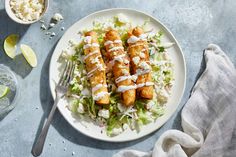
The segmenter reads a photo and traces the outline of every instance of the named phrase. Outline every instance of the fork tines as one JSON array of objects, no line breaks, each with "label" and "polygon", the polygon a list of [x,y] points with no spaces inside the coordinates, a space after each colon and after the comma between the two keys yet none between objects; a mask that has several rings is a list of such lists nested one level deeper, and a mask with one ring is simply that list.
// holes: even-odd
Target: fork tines
[{"label": "fork tines", "polygon": [[58,85],[63,86],[69,86],[69,84],[73,77],[75,66],[74,62],[70,61],[67,61],[63,72],[58,83]]}]

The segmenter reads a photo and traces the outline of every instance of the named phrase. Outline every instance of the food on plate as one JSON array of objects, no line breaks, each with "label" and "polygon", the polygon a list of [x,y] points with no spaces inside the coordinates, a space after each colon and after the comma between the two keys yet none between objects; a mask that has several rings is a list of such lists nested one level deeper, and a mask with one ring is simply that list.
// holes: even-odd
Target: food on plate
[{"label": "food on plate", "polygon": [[133,81],[133,77],[130,74],[129,58],[128,57],[127,52],[124,51],[124,48],[121,41],[120,36],[116,30],[110,30],[106,32],[105,37],[104,45],[106,50],[107,55],[109,59],[110,64],[111,64],[114,77],[116,86],[117,86],[117,92],[121,93],[121,98],[125,106],[130,106],[134,104],[136,96],[136,86]]},{"label": "food on plate", "polygon": [[[86,121],[82,120],[88,117],[90,120],[101,128],[101,133],[105,133],[109,136],[116,136],[129,129],[139,132],[143,126],[153,122],[158,118],[165,114],[165,105],[168,101],[174,80],[173,69],[173,65],[168,53],[167,49],[173,45],[172,43],[163,43],[162,38],[163,32],[151,28],[147,28],[148,21],[141,25],[133,25],[127,17],[123,13],[116,16],[105,20],[98,19],[93,22],[93,27],[82,30],[78,33],[78,40],[74,39],[70,39],[68,43],[69,47],[62,51],[62,59],[69,59],[77,63],[74,73],[74,77],[71,82],[67,96],[69,101],[68,108],[84,122],[86,128]],[[97,96],[97,92],[101,92],[103,97]],[[96,103],[101,105],[95,105]]]},{"label": "food on plate", "polygon": [[105,66],[100,50],[96,32],[93,31],[85,32],[84,45],[83,47],[85,56],[84,57],[85,65],[86,63],[87,76],[90,82],[92,90],[92,94],[93,100],[97,101],[96,102],[96,104],[102,105],[109,104],[109,92],[108,94],[106,79]]},{"label": "food on plate", "polygon": [[127,42],[129,46],[128,49],[128,53],[130,57],[131,63],[132,75],[136,76],[137,77],[136,82],[137,90],[137,95],[142,98],[148,99],[152,99],[153,97],[153,88],[154,82],[153,84],[151,73],[152,69],[150,65],[150,62],[148,49],[147,36],[140,27],[135,27],[135,28],[131,30],[128,34],[128,38]]}]

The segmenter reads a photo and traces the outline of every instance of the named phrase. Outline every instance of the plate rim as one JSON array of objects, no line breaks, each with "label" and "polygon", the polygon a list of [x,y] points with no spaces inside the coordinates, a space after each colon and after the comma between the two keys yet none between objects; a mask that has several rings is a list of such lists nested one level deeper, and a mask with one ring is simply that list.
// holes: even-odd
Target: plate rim
[{"label": "plate rim", "polygon": [[120,143],[132,141],[137,140],[141,138],[143,138],[153,133],[162,127],[165,123],[169,121],[170,119],[174,114],[178,108],[182,100],[186,87],[186,80],[187,72],[186,68],[187,68],[184,54],[181,47],[179,43],[175,37],[172,33],[163,23],[153,16],[145,12],[137,10],[138,9],[124,8],[111,8],[107,9],[99,10],[89,14],[82,18],[76,21],[71,25],[69,27],[60,38],[56,44],[56,45],[52,54],[51,57],[49,65],[49,84],[51,95],[52,93],[53,100],[55,100],[54,88],[53,90],[52,87],[52,83],[50,75],[52,67],[52,59],[56,49],[58,48],[59,44],[62,40],[63,36],[69,32],[69,29],[75,25],[80,21],[96,14],[102,13],[103,12],[107,12],[115,10],[126,11],[130,11],[140,13],[146,16],[150,17],[160,24],[171,36],[174,40],[180,52],[184,67],[183,72],[184,70],[184,77],[183,88],[180,95],[181,95],[180,98],[176,104],[177,107],[174,109],[173,113],[168,116],[165,121],[165,122],[162,123],[159,128],[153,130],[141,136],[135,138],[120,140],[117,139],[115,140],[111,138],[110,139],[106,139],[92,136],[93,135],[87,134],[85,133],[76,128],[68,119],[68,118],[63,115],[62,111],[58,108],[59,111],[62,116],[74,129],[84,135],[93,139],[107,142],[116,143]]}]

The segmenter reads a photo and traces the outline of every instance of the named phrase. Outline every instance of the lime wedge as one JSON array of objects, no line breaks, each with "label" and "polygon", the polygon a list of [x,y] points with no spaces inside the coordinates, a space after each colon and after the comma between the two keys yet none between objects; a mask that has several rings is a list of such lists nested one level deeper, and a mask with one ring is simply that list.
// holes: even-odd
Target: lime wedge
[{"label": "lime wedge", "polygon": [[37,65],[37,58],[35,53],[32,49],[32,48],[27,45],[23,44],[20,45],[21,52],[22,50],[23,55],[27,61],[32,67],[36,67]]},{"label": "lime wedge", "polygon": [[10,89],[10,88],[4,85],[0,85],[0,99],[4,97],[9,93]]},{"label": "lime wedge", "polygon": [[19,35],[15,34],[12,34],[8,36],[4,41],[4,50],[7,55],[11,58],[13,59],[16,55],[16,53],[17,45],[16,47],[18,40],[19,42]]}]

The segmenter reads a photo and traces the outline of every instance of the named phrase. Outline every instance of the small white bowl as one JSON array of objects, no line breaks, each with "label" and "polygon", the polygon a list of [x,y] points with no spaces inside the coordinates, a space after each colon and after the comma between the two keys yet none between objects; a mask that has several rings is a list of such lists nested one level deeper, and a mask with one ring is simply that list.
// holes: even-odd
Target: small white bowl
[{"label": "small white bowl", "polygon": [[31,21],[25,21],[17,17],[14,13],[10,6],[10,1],[12,0],[5,0],[5,9],[9,17],[14,21],[21,24],[25,24],[25,25],[34,23],[40,20],[46,12],[49,6],[49,0],[44,0],[44,9],[42,13],[38,19]]}]

